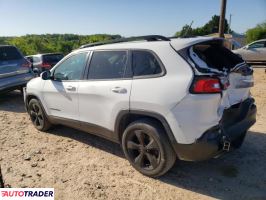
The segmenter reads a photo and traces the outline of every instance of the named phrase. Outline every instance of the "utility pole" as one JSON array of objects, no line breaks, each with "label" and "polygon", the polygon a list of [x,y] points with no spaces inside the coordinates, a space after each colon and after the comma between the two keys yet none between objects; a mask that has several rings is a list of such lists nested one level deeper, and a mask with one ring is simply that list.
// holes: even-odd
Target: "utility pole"
[{"label": "utility pole", "polygon": [[224,28],[225,20],[226,4],[227,0],[221,0],[221,10],[220,15],[219,30],[219,37],[224,37]]}]

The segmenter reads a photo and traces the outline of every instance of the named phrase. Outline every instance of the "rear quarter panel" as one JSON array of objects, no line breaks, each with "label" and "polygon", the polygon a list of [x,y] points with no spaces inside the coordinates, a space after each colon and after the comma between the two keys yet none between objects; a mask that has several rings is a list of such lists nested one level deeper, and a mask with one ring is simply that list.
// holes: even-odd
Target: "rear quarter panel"
[{"label": "rear quarter panel", "polygon": [[130,101],[130,109],[143,110],[151,111],[155,111],[165,116],[174,106],[179,103],[183,97],[188,93],[189,87],[193,77],[193,73],[191,68],[169,45],[158,48],[154,48],[153,51],[160,59],[166,70],[166,74],[164,76],[152,78],[134,78],[132,84],[131,94]]},{"label": "rear quarter panel", "polygon": [[170,111],[179,104],[184,97],[188,94],[189,88],[193,78],[193,72],[191,68],[186,61],[175,52],[170,45],[167,45],[156,48],[156,47],[152,49],[155,54],[159,57],[166,70],[166,74],[164,76],[155,78],[133,79],[130,100],[130,110],[136,110],[147,111],[160,114],[166,119],[177,141],[185,141],[184,136],[182,132],[179,127],[178,121],[170,113]]}]

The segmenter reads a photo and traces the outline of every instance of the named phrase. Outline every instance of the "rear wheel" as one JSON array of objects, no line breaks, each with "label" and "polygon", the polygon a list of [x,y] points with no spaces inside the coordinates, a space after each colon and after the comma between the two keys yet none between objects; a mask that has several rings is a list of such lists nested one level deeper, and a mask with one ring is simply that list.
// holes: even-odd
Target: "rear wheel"
[{"label": "rear wheel", "polygon": [[42,108],[38,100],[36,99],[31,99],[29,103],[29,112],[31,120],[35,127],[37,129],[41,131],[46,131],[51,127],[51,123],[48,120],[43,109]]},{"label": "rear wheel", "polygon": [[151,120],[140,120],[130,124],[124,132],[122,139],[122,146],[126,157],[134,168],[143,174],[151,177],[155,177],[160,176],[167,172],[174,164],[176,160],[176,155],[170,144],[164,131],[164,130],[153,121]]}]

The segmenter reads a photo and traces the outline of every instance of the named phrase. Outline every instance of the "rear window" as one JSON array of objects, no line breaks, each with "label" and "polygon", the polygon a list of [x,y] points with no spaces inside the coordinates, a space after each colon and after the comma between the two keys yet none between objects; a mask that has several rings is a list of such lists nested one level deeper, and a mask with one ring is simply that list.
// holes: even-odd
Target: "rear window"
[{"label": "rear window", "polygon": [[0,61],[6,61],[13,60],[17,60],[22,58],[22,56],[18,50],[17,49],[17,48],[11,46],[8,46],[4,47],[0,47]]},{"label": "rear window", "polygon": [[43,55],[43,62],[52,63],[56,63],[60,61],[64,56],[61,54],[53,54],[49,55]]},{"label": "rear window", "polygon": [[33,62],[36,63],[41,62],[41,61],[40,57],[34,56],[33,58]]},{"label": "rear window", "polygon": [[123,78],[125,73],[127,62],[127,51],[95,51],[93,54],[90,65],[89,70],[89,79],[116,79]]},{"label": "rear window", "polygon": [[152,53],[146,51],[136,50],[132,52],[132,59],[133,57],[132,63],[133,75],[135,76],[139,76],[154,75],[162,73],[162,70],[160,65],[158,61]]},{"label": "rear window", "polygon": [[[216,69],[220,71],[222,71],[225,69],[230,69],[234,67],[238,64],[243,62],[243,60],[238,56],[232,52],[228,49],[224,47],[222,42],[220,41],[216,41],[214,42],[209,42],[197,44],[193,46],[190,50],[190,56],[194,62],[198,67],[205,68],[211,68]],[[208,65],[206,66],[203,65]]]}]

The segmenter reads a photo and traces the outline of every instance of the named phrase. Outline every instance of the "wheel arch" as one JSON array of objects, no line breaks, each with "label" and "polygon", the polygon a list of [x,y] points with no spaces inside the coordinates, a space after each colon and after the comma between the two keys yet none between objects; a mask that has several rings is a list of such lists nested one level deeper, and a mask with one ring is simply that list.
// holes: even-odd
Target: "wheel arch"
[{"label": "wheel arch", "polygon": [[137,120],[144,119],[149,119],[159,123],[160,126],[165,130],[166,136],[174,150],[176,151],[176,146],[177,142],[175,138],[169,125],[164,117],[160,114],[155,112],[140,110],[122,110],[118,115],[115,124],[115,132],[117,135],[118,141],[121,143],[123,133],[127,126],[131,123]]},{"label": "wheel arch", "polygon": [[45,113],[46,116],[48,116],[46,111],[40,99],[39,97],[38,99],[38,96],[34,94],[30,93],[29,92],[26,96],[25,100],[25,104],[26,110],[28,113],[28,108],[30,100],[35,99],[37,99],[39,102],[42,108]]}]

